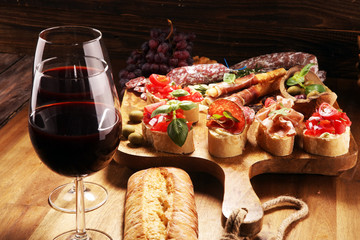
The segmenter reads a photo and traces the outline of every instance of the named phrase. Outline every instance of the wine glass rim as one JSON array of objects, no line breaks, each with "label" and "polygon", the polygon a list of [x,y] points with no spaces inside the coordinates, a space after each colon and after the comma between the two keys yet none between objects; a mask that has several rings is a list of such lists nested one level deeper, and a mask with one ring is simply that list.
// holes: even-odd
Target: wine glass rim
[{"label": "wine glass rim", "polygon": [[81,43],[82,44],[87,44],[92,42],[99,41],[102,37],[102,32],[96,28],[78,25],[63,25],[61,26],[56,26],[44,29],[39,34],[39,39],[49,44],[60,45],[69,45],[66,43],[62,44],[51,41],[44,38],[44,34],[47,32],[54,31],[62,29],[76,29],[89,30],[94,32],[98,34],[98,36],[91,39],[87,41],[79,42],[73,42],[75,43],[71,44],[75,46]]},{"label": "wine glass rim", "polygon": [[[51,61],[55,59],[60,59],[63,57],[53,57],[44,60],[37,64],[37,65],[34,71],[39,73],[43,76],[49,78],[65,79],[70,80],[74,80],[79,78],[77,77],[70,78],[66,77],[67,78],[56,77],[46,74],[45,71],[41,70],[41,71],[39,70],[40,66],[44,65],[47,62]],[[104,65],[102,66],[105,66],[101,69],[94,67],[90,67],[88,68],[95,69],[97,70],[93,73],[88,75],[87,77],[89,78],[97,76],[107,72],[109,67],[107,62],[104,60],[96,57],[90,56],[82,56],[85,58],[90,58],[95,59],[103,63]]]}]

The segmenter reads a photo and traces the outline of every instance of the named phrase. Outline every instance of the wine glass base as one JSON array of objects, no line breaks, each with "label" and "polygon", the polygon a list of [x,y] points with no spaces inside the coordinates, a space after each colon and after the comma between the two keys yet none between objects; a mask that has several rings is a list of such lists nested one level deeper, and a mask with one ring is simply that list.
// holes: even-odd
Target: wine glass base
[{"label": "wine glass base", "polygon": [[86,236],[76,236],[76,230],[72,230],[61,234],[55,237],[54,240],[112,240],[112,238],[107,234],[99,230],[93,229],[86,229]]},{"label": "wine glass base", "polygon": [[[62,185],[53,190],[50,194],[48,200],[51,207],[59,211],[67,213],[76,213],[76,197],[75,186],[73,182],[66,184]],[[106,189],[100,185],[95,183],[89,182],[84,182],[84,189],[85,213],[96,209],[103,205],[108,199],[108,194]]]}]

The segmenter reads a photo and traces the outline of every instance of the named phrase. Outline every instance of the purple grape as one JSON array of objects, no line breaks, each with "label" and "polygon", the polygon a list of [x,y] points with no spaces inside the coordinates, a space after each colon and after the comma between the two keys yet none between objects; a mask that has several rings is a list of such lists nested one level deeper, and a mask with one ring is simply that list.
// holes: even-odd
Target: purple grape
[{"label": "purple grape", "polygon": [[128,71],[124,69],[119,72],[119,77],[120,79],[125,78],[127,77],[128,73]]},{"label": "purple grape", "polygon": [[146,42],[144,42],[141,46],[141,51],[145,53],[149,50],[149,45],[147,40]]},{"label": "purple grape", "polygon": [[136,77],[135,73],[131,72],[129,72],[127,78],[130,79],[136,78]]},{"label": "purple grape", "polygon": [[163,64],[159,65],[159,70],[160,74],[163,74],[164,75],[168,73],[169,72],[169,68],[166,64]]},{"label": "purple grape", "polygon": [[153,73],[157,73],[159,70],[159,65],[154,63],[150,65],[150,71]]},{"label": "purple grape", "polygon": [[159,42],[156,40],[152,39],[150,40],[149,41],[149,45],[150,49],[152,49],[156,50],[158,48]]},{"label": "purple grape", "polygon": [[126,66],[126,70],[129,72],[133,72],[136,68],[137,67],[133,64],[129,64]]},{"label": "purple grape", "polygon": [[182,40],[178,42],[177,41],[176,48],[178,50],[182,50],[186,49],[188,45],[186,41],[187,40]]},{"label": "purple grape", "polygon": [[146,55],[145,57],[147,62],[149,63],[153,63],[154,61],[154,54],[155,56],[154,51],[150,50]]},{"label": "purple grape", "polygon": [[173,67],[177,67],[179,60],[176,58],[170,58],[169,61],[169,65]]},{"label": "purple grape", "polygon": [[162,53],[164,53],[165,54],[170,48],[169,44],[165,42],[163,42],[160,44],[159,45],[157,49],[157,52]]},{"label": "purple grape", "polygon": [[173,55],[174,57],[179,59],[180,60],[185,60],[190,57],[190,55],[188,51],[184,50],[180,51],[175,51]]},{"label": "purple grape", "polygon": [[161,29],[153,28],[155,29],[151,29],[150,34],[151,38],[154,39],[158,38],[159,37],[161,33]]},{"label": "purple grape", "polygon": [[138,77],[142,76],[142,70],[138,68],[139,69],[135,69],[134,72],[134,74]]},{"label": "purple grape", "polygon": [[188,66],[188,62],[187,64],[186,60],[181,60],[180,62],[179,60],[178,67],[181,67]]}]

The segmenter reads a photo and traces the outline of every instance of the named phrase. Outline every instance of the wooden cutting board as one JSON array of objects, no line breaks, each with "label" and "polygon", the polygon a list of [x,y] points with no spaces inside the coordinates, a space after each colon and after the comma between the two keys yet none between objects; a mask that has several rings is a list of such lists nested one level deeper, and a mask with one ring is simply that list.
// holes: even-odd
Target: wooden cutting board
[{"label": "wooden cutting board", "polygon": [[[248,212],[241,227],[241,232],[247,235],[256,235],[262,228],[263,210],[259,199],[253,189],[250,180],[254,176],[264,173],[291,173],[310,174],[337,175],[344,171],[354,167],[357,161],[358,147],[352,135],[350,141],[350,148],[347,154],[337,157],[326,157],[309,154],[296,146],[293,153],[289,156],[283,157],[276,157],[262,150],[260,147],[256,146],[255,135],[256,127],[254,123],[250,128],[248,134],[248,140],[245,151],[239,156],[228,158],[218,158],[211,156],[208,152],[207,143],[206,113],[200,113],[200,120],[194,127],[194,134],[195,150],[193,153],[186,155],[169,154],[155,151],[151,146],[145,146],[137,147],[132,145],[126,140],[122,140],[115,156],[116,161],[132,169],[137,170],[153,167],[164,166],[169,166],[178,167],[188,171],[206,172],[214,176],[220,180],[224,187],[224,193],[222,207],[223,214],[227,219],[233,210],[239,208],[246,208]],[[146,101],[142,100],[139,96],[132,92],[125,92],[122,103],[121,109],[123,125],[129,124],[129,113],[133,110],[141,110],[146,105]],[[135,124],[136,131],[140,133],[142,132],[141,124]]]}]

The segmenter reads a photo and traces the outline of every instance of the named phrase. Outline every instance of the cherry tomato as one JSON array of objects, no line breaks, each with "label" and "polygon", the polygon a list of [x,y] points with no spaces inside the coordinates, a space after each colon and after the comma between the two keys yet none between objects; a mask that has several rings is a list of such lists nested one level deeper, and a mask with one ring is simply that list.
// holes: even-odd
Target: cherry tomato
[{"label": "cherry tomato", "polygon": [[341,134],[345,132],[346,128],[346,126],[343,121],[339,120],[334,120],[334,126],[336,135],[337,134]]},{"label": "cherry tomato", "polygon": [[150,113],[150,116],[152,112],[159,107],[166,104],[166,101],[162,101],[148,105],[144,107],[144,113]]},{"label": "cherry tomato", "polygon": [[153,74],[152,73],[149,77],[150,82],[154,84],[154,85],[161,86],[165,86],[169,84],[170,83],[170,79],[164,75]]},{"label": "cherry tomato", "polygon": [[167,131],[167,128],[170,122],[171,121],[163,121],[156,123],[151,129],[152,131],[156,131],[165,132]]},{"label": "cherry tomato", "polygon": [[266,99],[264,103],[264,107],[268,107],[274,103],[276,102],[273,98],[270,97],[266,98]]},{"label": "cherry tomato", "polygon": [[346,126],[350,126],[352,123],[349,118],[345,112],[341,112],[339,120],[341,120]]},{"label": "cherry tomato", "polygon": [[341,112],[340,112],[335,108],[329,104],[325,102],[321,104],[318,111],[321,117],[323,117],[325,119],[333,120],[338,119]]}]

